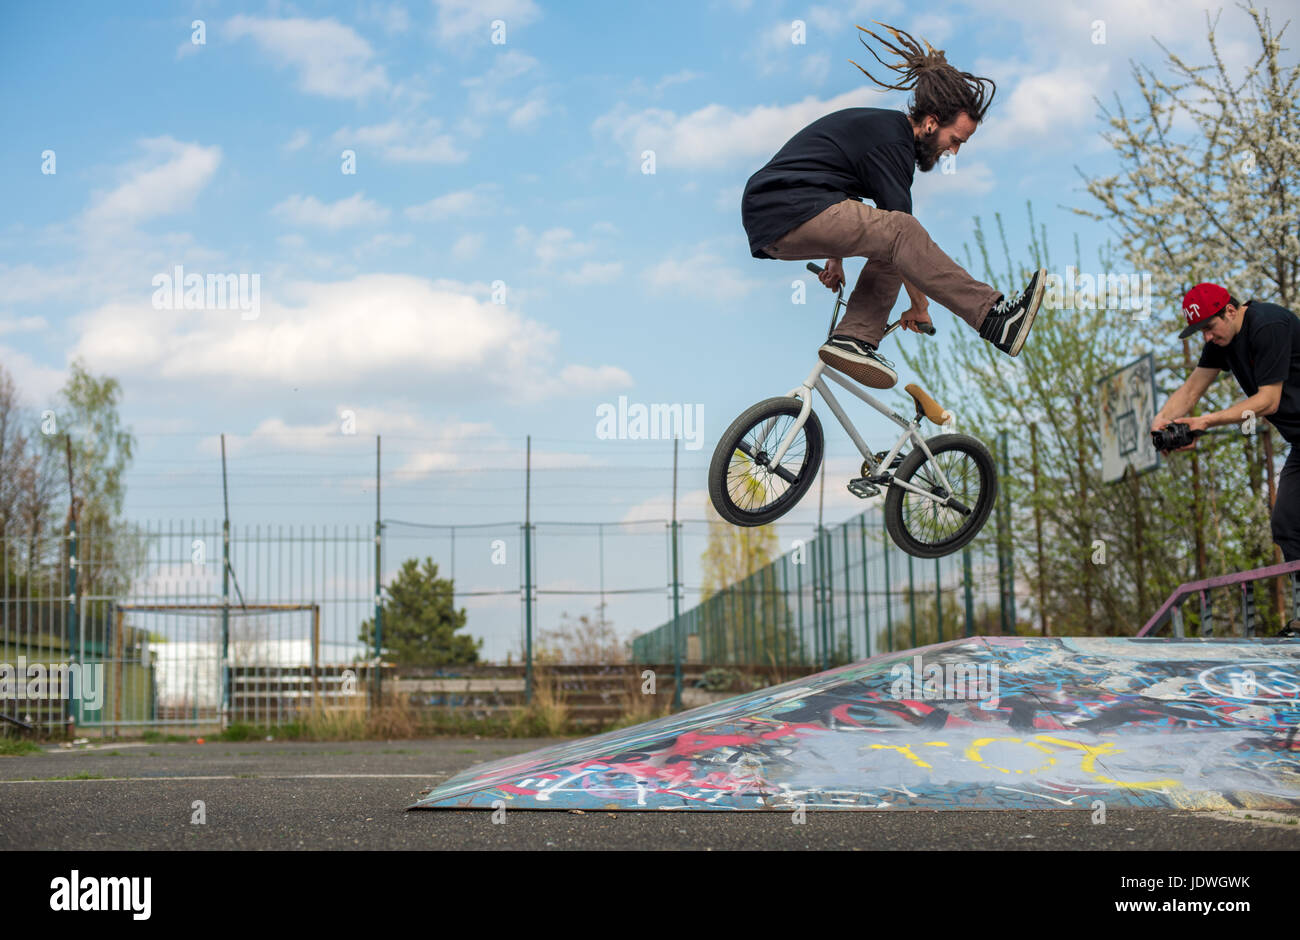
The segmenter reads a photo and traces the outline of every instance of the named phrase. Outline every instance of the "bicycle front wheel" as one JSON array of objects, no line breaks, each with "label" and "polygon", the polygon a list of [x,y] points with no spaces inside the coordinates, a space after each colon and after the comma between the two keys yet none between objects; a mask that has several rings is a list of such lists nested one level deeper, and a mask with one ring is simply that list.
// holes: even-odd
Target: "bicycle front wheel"
[{"label": "bicycle front wheel", "polygon": [[788,512],[811,486],[823,457],[823,436],[819,418],[810,410],[806,423],[797,431],[779,466],[772,462],[779,445],[796,421],[802,406],[798,398],[782,397],[765,400],[748,409],[735,420],[720,439],[711,462],[708,480],[710,498],[715,509],[723,519],[735,525],[750,527],[768,524]]},{"label": "bicycle front wheel", "polygon": [[886,495],[884,508],[887,531],[898,546],[913,556],[925,558],[941,557],[960,550],[974,538],[986,523],[996,498],[997,478],[992,456],[982,442],[965,434],[945,434],[925,441],[933,457],[929,459],[921,448],[915,448],[905,457],[893,479],[909,483],[929,494],[922,495],[891,484]]}]

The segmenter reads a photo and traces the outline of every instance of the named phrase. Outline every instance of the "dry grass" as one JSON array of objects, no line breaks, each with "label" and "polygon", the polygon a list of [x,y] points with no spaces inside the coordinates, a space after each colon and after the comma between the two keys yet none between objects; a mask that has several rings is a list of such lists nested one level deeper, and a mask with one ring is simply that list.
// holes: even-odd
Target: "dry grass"
[{"label": "dry grass", "polygon": [[522,736],[538,736],[551,737],[564,735],[568,730],[570,710],[558,676],[544,667],[535,668],[532,702],[511,717],[511,734]]}]

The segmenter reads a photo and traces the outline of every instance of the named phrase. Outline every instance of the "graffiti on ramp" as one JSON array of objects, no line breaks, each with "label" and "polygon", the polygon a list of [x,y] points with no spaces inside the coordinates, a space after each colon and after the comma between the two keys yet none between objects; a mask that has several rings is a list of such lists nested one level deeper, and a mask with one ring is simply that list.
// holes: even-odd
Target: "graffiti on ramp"
[{"label": "graffiti on ramp", "polygon": [[677,715],[474,767],[442,784],[410,808],[465,808],[737,811],[1088,808],[1098,799],[1113,807],[1242,808],[1300,808],[1300,640],[1262,640],[981,637],[877,657]]}]

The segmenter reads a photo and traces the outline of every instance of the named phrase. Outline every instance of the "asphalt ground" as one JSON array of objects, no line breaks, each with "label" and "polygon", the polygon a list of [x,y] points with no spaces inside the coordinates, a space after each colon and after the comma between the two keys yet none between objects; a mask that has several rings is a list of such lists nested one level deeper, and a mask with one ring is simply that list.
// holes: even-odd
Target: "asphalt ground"
[{"label": "asphalt ground", "polygon": [[[507,811],[500,824],[486,810],[405,810],[421,792],[476,764],[556,743],[547,739],[453,739],[389,742],[313,743],[302,742],[100,743],[0,759],[0,849],[89,851],[138,850],[911,850],[1046,850],[1195,851],[1300,850],[1300,813],[1109,809],[1104,824],[1093,824],[1091,810],[807,812],[802,824],[786,813]],[[202,801],[204,821],[195,822],[195,801]]]}]

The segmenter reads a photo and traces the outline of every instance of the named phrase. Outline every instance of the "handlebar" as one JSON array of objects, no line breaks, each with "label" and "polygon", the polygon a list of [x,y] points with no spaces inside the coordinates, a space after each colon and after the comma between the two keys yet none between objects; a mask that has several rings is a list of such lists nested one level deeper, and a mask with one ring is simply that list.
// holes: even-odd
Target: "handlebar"
[{"label": "handlebar", "polygon": [[[815,263],[810,261],[806,266],[808,270],[819,276],[825,269]],[[927,335],[935,335],[937,331],[932,324],[928,324],[928,328],[923,328],[919,331]],[[883,335],[887,335],[894,330],[900,327],[901,320],[889,325],[888,325]],[[842,296],[842,287],[839,292]]]}]

